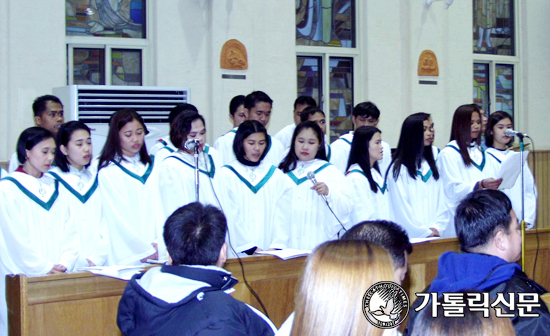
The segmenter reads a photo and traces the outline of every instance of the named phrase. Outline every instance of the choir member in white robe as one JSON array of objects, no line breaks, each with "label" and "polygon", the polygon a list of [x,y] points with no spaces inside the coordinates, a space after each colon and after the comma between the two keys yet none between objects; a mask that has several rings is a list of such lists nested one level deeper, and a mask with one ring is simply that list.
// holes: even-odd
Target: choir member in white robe
[{"label": "choir member in white robe", "polygon": [[[233,150],[233,144],[238,127],[237,127],[220,137],[215,141],[214,147],[217,151],[220,157],[222,165],[229,164],[236,160],[235,154]],[[268,135],[268,137],[270,140],[268,148],[266,148],[267,153],[264,161],[272,165],[278,165],[281,161],[284,156],[284,150],[282,144],[276,139]]]},{"label": "choir member in white robe", "polygon": [[81,121],[71,121],[62,125],[57,135],[57,147],[55,161],[56,166],[48,172],[59,182],[61,194],[65,194],[77,228],[79,245],[79,257],[74,269],[90,266],[102,266],[106,264],[109,247],[109,242],[107,228],[101,220],[101,198],[99,190],[96,169],[89,169],[92,156],[92,146],[90,129]]},{"label": "choir member in white robe", "polygon": [[[354,132],[350,131],[349,133],[343,135],[331,144],[331,156],[329,161],[337,167],[342,173],[346,173],[351,147],[353,140]],[[363,102],[356,105],[354,108],[352,116],[352,121],[355,130],[362,126],[372,126],[376,127],[379,121],[380,111],[373,102]],[[382,141],[384,156],[378,163],[379,169],[382,175],[384,176],[391,162],[391,148],[386,142]]]},{"label": "choir member in white robe", "polygon": [[237,154],[237,160],[228,165],[222,167],[219,178],[223,181],[222,196],[221,200],[228,222],[230,243],[235,252],[251,254],[255,252],[272,248],[286,248],[288,241],[290,214],[291,181],[285,174],[274,166],[262,160],[269,140],[265,127],[256,121],[247,120],[241,124],[237,132],[234,147]]},{"label": "choir member in white robe", "polygon": [[[289,248],[310,250],[326,240],[337,239],[344,226],[349,226],[349,216],[353,205],[344,175],[335,167],[326,161],[326,154],[324,150],[324,135],[317,123],[310,121],[299,123],[292,138],[291,150],[279,167],[293,182],[292,192]],[[307,179],[310,172],[314,173],[316,184]],[[323,197],[323,196],[328,200],[328,206]]]},{"label": "choir member in white robe", "polygon": [[422,238],[436,236],[440,236],[444,233],[448,223],[447,212],[443,191],[443,185],[436,164],[439,149],[432,145],[434,137],[434,124],[429,114],[425,113],[415,113],[406,118],[403,124],[398,145],[391,165],[386,177],[395,222],[405,229],[410,238]]},{"label": "choir member in white robe", "polygon": [[6,177],[8,175],[7,171],[0,167],[0,179]]},{"label": "choir member in white robe", "polygon": [[117,111],[111,118],[109,132],[100,159],[98,176],[100,192],[102,196],[102,220],[109,230],[110,248],[108,260],[109,265],[135,265],[150,259],[158,259],[158,255],[162,252],[157,250],[160,230],[163,224],[163,215],[158,193],[157,169],[154,169],[154,157],[149,156],[143,140],[147,131],[142,118],[135,110],[126,109]]},{"label": "choir member in white robe", "polygon": [[375,127],[371,126],[363,126],[355,131],[355,135],[352,144],[350,154],[349,165],[346,176],[351,192],[353,204],[353,208],[351,214],[351,226],[366,220],[393,220],[389,192],[383,176],[381,174],[378,167],[378,163],[384,156],[381,135],[381,131]]},{"label": "choir member in white robe", "polygon": [[285,151],[287,152],[291,145],[291,140],[297,125],[301,122],[306,121],[301,119],[301,112],[306,108],[311,106],[316,107],[317,105],[316,101],[312,97],[308,96],[299,96],[294,103],[294,110],[293,115],[294,119],[294,123],[286,126],[275,135],[274,137],[281,142]]},{"label": "choir member in white robe", "polygon": [[72,269],[78,257],[78,241],[76,229],[67,200],[59,191],[59,183],[49,175],[45,174],[51,166],[56,148],[52,133],[40,127],[32,127],[23,131],[18,141],[18,160],[24,164],[14,172],[0,181],[0,334],[7,334],[7,310],[5,298],[5,277],[9,274],[24,274],[32,276],[65,272]]},{"label": "choir member in white robe", "polygon": [[193,112],[184,112],[173,121],[171,129],[171,138],[177,145],[178,150],[166,158],[159,166],[159,190],[165,220],[180,207],[196,201],[195,178],[195,168],[194,149],[184,148],[187,140],[198,140],[199,162],[199,202],[219,207],[216,196],[218,186],[214,184],[215,178],[221,168],[218,164],[220,160],[217,151],[205,144],[206,138],[206,131],[204,119],[200,114]]},{"label": "choir member in white robe", "polygon": [[451,140],[447,146],[439,153],[437,165],[442,179],[449,221],[444,237],[453,237],[457,235],[454,229],[454,217],[458,203],[469,193],[475,190],[486,188],[497,190],[503,179],[493,179],[495,160],[487,160],[485,152],[480,149],[481,115],[477,104],[468,104],[458,107],[453,116]]},{"label": "choir member in white robe", "polygon": [[[513,139],[505,135],[506,129],[513,129],[513,118],[507,113],[503,111],[499,111],[490,115],[486,132],[487,155],[487,159],[496,161],[497,165],[494,175],[496,175],[502,163],[506,157],[514,152],[508,148],[513,144]],[[525,209],[524,220],[528,229],[533,227],[536,219],[537,205],[537,192],[533,176],[531,172],[527,161],[524,162],[524,195]],[[517,216],[519,221],[521,221],[522,212],[521,185],[521,174],[512,188],[501,190],[510,198],[514,211]]]}]

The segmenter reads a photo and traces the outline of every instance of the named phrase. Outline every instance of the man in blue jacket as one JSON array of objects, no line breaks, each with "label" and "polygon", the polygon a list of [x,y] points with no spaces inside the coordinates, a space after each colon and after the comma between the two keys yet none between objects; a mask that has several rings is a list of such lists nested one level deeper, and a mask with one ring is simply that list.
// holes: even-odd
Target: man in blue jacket
[{"label": "man in blue jacket", "polygon": [[260,312],[226,294],[238,281],[222,268],[227,258],[227,247],[225,240],[227,229],[226,218],[220,210],[212,206],[204,206],[199,203],[191,203],[175,211],[166,221],[163,234],[169,256],[167,264],[153,268],[145,273],[134,276],[128,284],[120,301],[117,322],[120,329],[126,335],[273,335],[276,330],[272,323]]},{"label": "man in blue jacket", "polygon": [[[550,335],[550,312],[539,296],[547,292],[544,288],[526,276],[517,263],[521,256],[521,229],[508,197],[503,192],[492,190],[480,190],[469,194],[457,207],[455,218],[455,226],[460,246],[463,253],[447,252],[441,255],[438,262],[438,274],[425,292],[436,293],[440,296],[445,293],[472,291],[489,293],[490,305],[494,302],[498,293],[502,293],[507,303],[514,299],[515,305],[508,307],[503,304],[499,305],[505,313],[512,315],[511,320],[517,335]],[[529,293],[538,294],[538,300],[534,294],[528,296],[537,302],[530,313],[539,314],[539,317],[527,317],[519,315],[518,304],[522,302],[517,293]],[[414,322],[417,314],[414,309],[421,305],[425,298],[419,298],[412,305],[405,335],[413,334]],[[441,296],[437,301],[443,303]],[[463,303],[468,303],[466,296]]]}]

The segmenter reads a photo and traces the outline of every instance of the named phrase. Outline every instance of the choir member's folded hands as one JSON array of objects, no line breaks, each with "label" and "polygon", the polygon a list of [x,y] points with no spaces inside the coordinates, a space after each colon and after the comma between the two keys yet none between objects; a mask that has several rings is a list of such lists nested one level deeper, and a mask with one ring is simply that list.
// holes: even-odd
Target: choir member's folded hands
[{"label": "choir member's folded hands", "polygon": [[140,260],[142,263],[146,263],[148,259],[154,260],[158,260],[158,247],[157,243],[151,243],[151,244],[155,249],[155,253],[147,257]]},{"label": "choir member's folded hands", "polygon": [[64,266],[60,264],[57,264],[53,266],[53,268],[46,274],[58,274],[63,273],[67,271],[67,268]]},{"label": "choir member's folded hands", "polygon": [[438,230],[433,228],[431,228],[429,229],[433,232],[426,238],[435,237],[439,237],[441,236]]},{"label": "choir member's folded hands", "polygon": [[498,190],[498,188],[502,182],[502,178],[496,179],[492,178],[488,178],[481,181],[480,181],[479,185],[480,189],[487,189]]},{"label": "choir member's folded hands", "polygon": [[328,186],[323,182],[317,182],[313,187],[312,185],[311,189],[316,191],[319,195],[323,195],[328,196],[329,192]]}]

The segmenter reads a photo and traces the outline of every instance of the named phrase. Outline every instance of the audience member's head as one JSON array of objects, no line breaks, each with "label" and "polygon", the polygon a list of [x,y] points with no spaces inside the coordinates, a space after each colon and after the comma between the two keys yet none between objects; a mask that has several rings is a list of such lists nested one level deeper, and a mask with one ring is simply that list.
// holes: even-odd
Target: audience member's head
[{"label": "audience member's head", "polygon": [[[511,320],[508,318],[497,318],[493,308],[489,308],[489,317],[485,318],[482,311],[470,311],[468,306],[464,307],[464,317],[445,317],[443,305],[438,305],[435,309],[437,313],[437,317],[432,317],[432,302],[430,302],[423,310],[419,312],[414,324],[412,336],[491,336],[495,335],[504,336],[516,336]],[[443,302],[443,297],[440,297],[439,302]]]},{"label": "audience member's head", "polygon": [[323,133],[323,135],[326,134],[326,119],[325,114],[319,107],[313,106],[309,106],[311,107],[306,107],[302,112],[300,116],[300,120],[301,122],[310,121],[316,122],[321,129]]},{"label": "audience member's head", "polygon": [[295,299],[295,316],[291,335],[337,336],[342,335],[380,335],[383,331],[371,325],[364,316],[360,302],[366,290],[374,284],[381,281],[391,281],[393,277],[393,262],[388,252],[376,245],[357,240],[339,240],[326,242],[318,246],[307,259]]},{"label": "audience member's head", "polygon": [[227,247],[225,240],[227,229],[226,219],[223,213],[216,207],[195,202],[186,205],[176,210],[167,220],[164,227],[163,237],[165,241],[168,254],[168,263],[174,265],[199,265],[208,266],[213,265],[222,267],[227,258]]},{"label": "audience member's head", "polygon": [[60,100],[56,96],[50,95],[45,95],[39,97],[35,99],[32,106],[34,114],[34,120],[36,125],[43,128],[51,132],[55,135],[58,131],[60,126],[64,123],[64,115],[63,106]]},{"label": "audience member's head", "polygon": [[521,257],[521,236],[520,227],[508,197],[500,191],[484,189],[473,192],[466,196],[459,204],[456,210],[455,221],[455,226],[459,242],[462,250],[466,252],[480,253],[492,255],[499,257],[509,262],[516,262]]},{"label": "audience member's head", "polygon": [[190,110],[194,111],[198,113],[198,110],[194,105],[186,103],[181,103],[183,104],[178,104],[174,107],[171,110],[169,114],[168,120],[168,124],[171,125],[172,123],[178,115],[184,111]]},{"label": "audience member's head", "polygon": [[381,220],[375,221],[364,221],[354,226],[345,233],[341,238],[343,240],[359,240],[364,241],[381,246],[389,252],[394,262],[395,282],[401,284],[407,273],[408,261],[408,255],[412,253],[412,247],[407,234],[400,226],[392,222]]},{"label": "audience member's head", "polygon": [[378,123],[380,116],[380,111],[374,103],[370,102],[363,102],[358,104],[354,107],[352,117],[352,121],[356,129],[362,126],[372,126],[376,127]]},{"label": "audience member's head", "polygon": [[316,107],[317,105],[316,101],[311,97],[309,96],[300,96],[295,100],[294,105],[294,120],[296,125],[298,125],[301,121],[305,121],[301,119],[301,113],[305,108],[310,107]]},{"label": "audience member's head", "polygon": [[233,127],[238,127],[242,122],[248,119],[248,113],[244,106],[245,102],[245,95],[239,95],[232,98],[229,105],[229,115],[233,123]]},{"label": "audience member's head", "polygon": [[269,122],[270,118],[273,101],[267,94],[261,91],[254,91],[245,97],[245,110],[247,111],[249,120],[254,120],[259,121],[265,128]]}]

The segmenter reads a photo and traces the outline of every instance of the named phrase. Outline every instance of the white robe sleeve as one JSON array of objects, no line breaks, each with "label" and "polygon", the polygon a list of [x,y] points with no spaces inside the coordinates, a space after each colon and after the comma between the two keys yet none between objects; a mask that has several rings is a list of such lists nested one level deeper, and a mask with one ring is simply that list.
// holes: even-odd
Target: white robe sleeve
[{"label": "white robe sleeve", "polygon": [[[58,263],[64,266],[69,270],[72,270],[74,266],[77,261],[79,254],[79,250],[78,237],[76,225],[74,222],[72,214],[68,208],[67,215],[64,219],[59,219],[64,221],[60,250],[60,257]],[[67,201],[64,199],[59,199],[56,201]],[[63,205],[68,207],[68,202]]]},{"label": "white robe sleeve", "polygon": [[[534,178],[526,160],[524,164],[524,173],[525,207],[525,222],[532,225],[535,223],[537,211],[537,190],[534,182]],[[517,183],[521,183],[520,178]],[[515,215],[521,216],[521,214],[517,214]]]},{"label": "white robe sleeve", "polygon": [[346,171],[351,146],[345,141],[341,139],[338,139],[330,145],[331,149],[331,155],[330,162],[334,165],[345,175]]},{"label": "white robe sleeve", "polygon": [[350,226],[345,228],[347,229],[363,221],[375,219],[375,214],[376,210],[373,206],[373,203],[368,201],[372,198],[368,193],[373,193],[367,179],[357,173],[353,173],[347,176],[349,188],[351,189],[352,201],[354,206],[351,212],[351,221]]},{"label": "white robe sleeve", "polygon": [[17,156],[17,152],[16,152],[14,153],[13,153],[10,159],[8,167],[8,173],[10,174],[16,170],[21,164],[18,160]]},{"label": "white robe sleeve", "polygon": [[108,230],[105,224],[102,220],[98,225],[100,226],[99,233],[100,236],[96,246],[91,256],[87,257],[91,262],[98,266],[102,266],[106,264],[110,247],[110,243],[108,234]]},{"label": "white robe sleeve", "polygon": [[475,186],[480,181],[464,181],[462,178],[461,170],[465,169],[461,154],[451,148],[447,147],[442,150],[438,157],[437,165],[443,183],[444,193],[446,197],[451,203],[456,204],[465,197],[469,193],[474,190]]},{"label": "white robe sleeve", "polygon": [[276,202],[276,208],[274,212],[274,217],[271,235],[272,235],[272,241],[269,248],[279,249],[283,249],[288,247],[290,236],[290,229],[289,225],[291,221],[290,219],[292,196],[292,181],[285,175],[282,172],[278,171],[278,179],[277,183],[280,183],[281,187],[281,191]]},{"label": "white robe sleeve", "polygon": [[[350,223],[351,217],[350,217],[354,204],[352,197],[352,192],[349,187],[348,182],[343,174],[334,166],[331,166],[326,168],[325,174],[318,174],[319,181],[323,182],[327,185],[329,192],[327,199],[334,214],[333,215],[327,207],[327,216],[334,217],[335,214],[342,224],[347,229],[355,224]],[[343,229],[339,222],[337,221],[324,221],[325,224],[332,222],[334,225],[324,228],[328,237],[334,237],[337,233]],[[325,178],[326,174],[330,174],[330,178]]]}]

